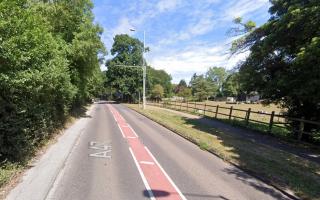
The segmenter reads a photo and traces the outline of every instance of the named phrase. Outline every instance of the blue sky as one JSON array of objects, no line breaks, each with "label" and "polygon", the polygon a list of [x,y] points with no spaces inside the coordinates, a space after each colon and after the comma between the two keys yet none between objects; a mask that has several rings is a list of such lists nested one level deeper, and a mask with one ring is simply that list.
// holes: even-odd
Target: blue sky
[{"label": "blue sky", "polygon": [[[95,21],[105,29],[102,38],[109,52],[113,42],[113,37],[117,34],[121,34],[126,33],[143,41],[143,31],[146,31],[146,45],[150,47],[151,51],[146,54],[147,63],[157,69],[163,69],[172,75],[174,84],[183,79],[189,81],[193,73],[205,73],[209,67],[216,66],[221,66],[231,70],[238,62],[246,57],[247,53],[240,54],[230,58],[228,51],[232,38],[226,34],[229,29],[234,26],[232,20],[236,17],[242,17],[245,21],[250,19],[260,25],[267,21],[269,17],[268,11],[270,4],[268,0],[156,0],[94,0],[94,6]],[[136,29],[136,32],[130,32],[130,28]]]}]

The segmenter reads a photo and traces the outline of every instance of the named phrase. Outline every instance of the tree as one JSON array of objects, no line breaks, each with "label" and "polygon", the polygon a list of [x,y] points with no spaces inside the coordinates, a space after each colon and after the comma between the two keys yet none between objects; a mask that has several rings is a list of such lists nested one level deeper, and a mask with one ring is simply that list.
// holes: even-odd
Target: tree
[{"label": "tree", "polygon": [[164,96],[166,97],[170,97],[172,92],[172,86],[171,82],[172,78],[166,71],[162,70],[157,70],[149,66],[147,68],[147,90],[151,90],[154,86],[154,85],[159,84],[164,88]]},{"label": "tree", "polygon": [[160,84],[156,84],[156,86],[155,84],[151,92],[151,97],[156,100],[158,101],[161,100],[164,94],[164,90],[162,86]]},{"label": "tree", "polygon": [[51,132],[57,128],[62,126],[66,119],[72,106],[92,96],[98,88],[94,87],[103,80],[96,75],[101,73],[99,67],[99,58],[98,54],[104,51],[100,36],[102,29],[93,24],[92,10],[92,3],[88,0],[71,1],[63,0],[55,1],[3,0],[0,3],[0,113],[0,162],[6,161],[23,161],[43,139],[49,137]]},{"label": "tree", "polygon": [[[117,90],[117,92],[122,94],[124,99],[123,100],[129,101],[134,100],[135,94],[139,92],[142,93],[142,68],[138,66],[143,66],[142,65],[142,59],[143,43],[137,39],[133,38],[126,34],[116,35],[114,41],[111,51],[111,55],[115,57],[107,61],[106,65],[108,68],[106,72],[107,83]],[[136,66],[138,67],[124,67],[126,66]]]},{"label": "tree", "polygon": [[[55,37],[60,38],[69,46],[68,51],[66,51],[68,60],[72,84],[76,86],[77,90],[75,101],[74,100],[75,106],[79,106],[89,99],[93,95],[89,93],[89,86],[92,82],[92,80],[101,81],[101,79],[93,79],[93,77],[100,73],[100,66],[102,59],[106,52],[105,48],[100,38],[103,30],[99,25],[94,24],[94,17],[92,12],[93,4],[90,0],[79,0],[75,1],[63,0],[58,1],[42,1],[46,3],[37,3],[35,9],[39,12],[44,13],[44,18],[48,21],[52,28],[52,33]],[[96,84],[101,84],[101,82]]]},{"label": "tree", "polygon": [[209,98],[211,96],[215,94],[215,92],[217,89],[212,82],[205,78],[204,77],[203,75],[198,76],[195,74],[194,74],[191,81],[191,87],[194,95],[198,101],[202,101]]},{"label": "tree", "polygon": [[184,97],[182,98],[186,99],[192,96],[192,93],[191,88],[185,87],[182,88],[182,90],[181,88],[177,94],[179,97]]},{"label": "tree", "polygon": [[261,26],[250,31],[240,39],[234,42],[232,50],[235,52],[239,52],[250,49],[251,53],[244,63],[240,67],[240,77],[246,90],[251,91],[258,91],[265,98],[272,102],[281,103],[283,107],[287,109],[289,116],[311,120],[319,121],[320,117],[320,109],[319,105],[320,93],[320,39],[319,35],[320,31],[320,1],[298,1],[292,0],[288,1],[280,0],[277,1],[273,0],[271,8],[269,10],[271,17],[268,22]]},{"label": "tree", "polygon": [[179,84],[174,88],[174,92],[175,94],[179,94],[180,92],[186,88],[187,88],[187,85],[184,79],[180,80]]},{"label": "tree", "polygon": [[206,76],[208,80],[217,85],[218,89],[219,92],[223,91],[222,90],[223,83],[227,77],[227,73],[225,69],[226,68],[220,67],[210,67],[206,73]]},{"label": "tree", "polygon": [[239,73],[235,72],[237,73],[233,73],[228,76],[223,84],[222,88],[222,92],[224,96],[229,97],[236,97],[241,93],[240,88],[240,86]]}]

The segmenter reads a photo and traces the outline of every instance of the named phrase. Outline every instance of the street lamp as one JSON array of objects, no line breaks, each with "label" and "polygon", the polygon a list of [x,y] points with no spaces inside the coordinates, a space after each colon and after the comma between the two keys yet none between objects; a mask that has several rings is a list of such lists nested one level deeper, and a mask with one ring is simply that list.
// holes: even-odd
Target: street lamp
[{"label": "street lamp", "polygon": [[[146,83],[146,68],[144,59],[145,47],[145,31],[142,33],[144,33],[143,38],[143,45],[142,58],[143,64],[142,62],[143,74],[143,109],[147,108],[146,107],[146,85],[145,87]],[[133,28],[130,28],[130,31],[135,32],[133,31],[137,31]]]}]

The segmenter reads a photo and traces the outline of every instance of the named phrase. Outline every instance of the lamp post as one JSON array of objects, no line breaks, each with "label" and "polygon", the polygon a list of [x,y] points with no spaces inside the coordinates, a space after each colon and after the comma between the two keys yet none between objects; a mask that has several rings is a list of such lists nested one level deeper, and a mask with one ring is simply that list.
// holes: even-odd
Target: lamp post
[{"label": "lamp post", "polygon": [[[146,69],[144,57],[145,49],[145,30],[143,33],[143,44],[142,59],[143,77],[143,109],[147,108],[146,107]],[[135,31],[136,31],[136,30],[132,28],[129,30],[133,32]]]}]

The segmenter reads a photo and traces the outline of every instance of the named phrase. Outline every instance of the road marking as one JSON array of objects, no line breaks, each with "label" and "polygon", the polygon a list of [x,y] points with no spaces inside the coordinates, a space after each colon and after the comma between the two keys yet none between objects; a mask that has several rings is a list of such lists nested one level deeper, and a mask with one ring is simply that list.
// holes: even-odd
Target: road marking
[{"label": "road marking", "polygon": [[97,152],[89,154],[90,157],[104,158],[108,158],[111,159],[111,155],[109,155],[112,151],[112,146],[110,145],[106,145],[95,141],[91,141],[90,143],[89,141],[89,149],[91,149],[99,151],[100,152]]},{"label": "road marking", "polygon": [[155,163],[154,162],[146,161],[140,161],[140,165],[141,164],[154,165]]},{"label": "road marking", "polygon": [[131,126],[132,125],[128,124],[129,127],[136,136],[137,137],[138,137],[137,133],[135,131]]},{"label": "road marking", "polygon": [[168,192],[168,195],[164,197],[159,197],[159,199],[182,200],[186,200],[186,199],[181,192],[173,182],[172,180],[160,165],[151,153],[143,144],[138,138],[138,136],[134,129],[130,126],[117,110],[108,104],[109,110],[113,111],[114,116],[117,120],[118,126],[124,138],[126,139],[129,146],[129,150],[133,158],[138,170],[141,177],[151,199],[155,200],[156,198],[153,193],[153,191],[158,190],[162,190]]},{"label": "road marking", "polygon": [[111,150],[107,150],[109,151],[104,151],[95,153],[89,154],[90,157],[105,158],[109,158],[110,160],[111,157],[112,156],[107,154],[111,152]]},{"label": "road marking", "polygon": [[149,196],[151,200],[156,200],[150,187],[146,179],[146,178],[143,173],[137,161],[136,157],[135,157],[131,148],[130,146],[129,149],[129,150],[132,156],[136,166],[138,169],[140,175],[142,179],[146,189],[147,189]]},{"label": "road marking", "polygon": [[92,140],[89,144],[89,148],[91,149],[100,150],[110,150],[112,147],[109,145],[100,144],[100,143],[93,141]]},{"label": "road marking", "polygon": [[125,138],[124,131],[123,133],[122,129],[118,123],[117,124],[119,128],[123,138]]},{"label": "road marking", "polygon": [[146,150],[156,163],[164,174],[169,181],[173,186],[183,200],[187,200],[186,198],[175,184],[169,176],[165,171],[160,164],[153,155],[147,147],[145,145],[145,148]]}]

